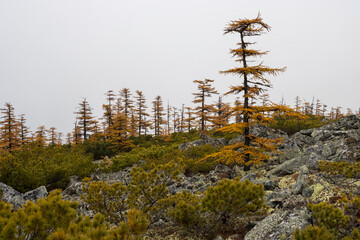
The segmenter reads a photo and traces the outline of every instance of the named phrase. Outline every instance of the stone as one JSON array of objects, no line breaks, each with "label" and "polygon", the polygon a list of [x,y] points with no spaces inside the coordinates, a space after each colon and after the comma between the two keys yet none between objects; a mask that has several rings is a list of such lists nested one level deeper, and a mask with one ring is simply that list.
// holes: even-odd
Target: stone
[{"label": "stone", "polygon": [[24,202],[23,196],[22,194],[11,187],[5,184],[0,182],[0,187],[2,190],[2,200],[13,205],[15,209],[21,207]]},{"label": "stone", "polygon": [[299,194],[301,193],[305,184],[305,177],[309,172],[309,170],[306,165],[305,165],[300,168],[300,172],[295,184],[293,193],[294,195]]},{"label": "stone", "polygon": [[44,185],[39,187],[33,190],[27,192],[23,194],[23,197],[24,201],[31,201],[35,202],[39,199],[41,198],[45,198],[48,194],[48,192]]},{"label": "stone", "polygon": [[276,211],[261,221],[257,223],[255,227],[248,232],[245,236],[244,240],[269,240],[290,239],[295,229],[299,228],[301,229],[310,224],[307,210],[305,207],[300,209],[286,210],[285,211],[281,210]]}]

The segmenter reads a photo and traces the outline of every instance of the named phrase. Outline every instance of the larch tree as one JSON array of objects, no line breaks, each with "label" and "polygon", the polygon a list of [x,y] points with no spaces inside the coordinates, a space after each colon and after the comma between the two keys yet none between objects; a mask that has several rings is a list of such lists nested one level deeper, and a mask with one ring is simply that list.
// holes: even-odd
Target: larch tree
[{"label": "larch tree", "polygon": [[226,103],[224,103],[221,96],[220,95],[217,102],[216,102],[214,110],[214,114],[215,114],[212,121],[214,128],[217,129],[221,128],[225,126],[229,123],[229,120],[231,113],[230,105]]},{"label": "larch tree", "polygon": [[161,135],[162,131],[162,126],[165,122],[164,117],[165,113],[164,112],[163,102],[161,98],[161,96],[157,96],[153,102],[152,101],[153,105],[152,112],[153,110],[153,116],[154,132],[155,136],[157,136]]},{"label": "larch tree", "polygon": [[1,127],[0,128],[0,147],[6,150],[10,151],[14,150],[18,148],[20,144],[20,141],[18,133],[19,132],[18,125],[14,112],[14,107],[9,103],[5,103],[5,107],[0,109],[2,114],[1,120],[0,123]]},{"label": "larch tree", "polygon": [[146,100],[144,95],[141,90],[139,92],[137,89],[135,98],[136,100],[135,105],[136,103],[136,110],[135,108],[137,119],[137,121],[138,135],[142,135],[143,132],[145,132],[147,127],[149,127],[149,123],[146,119],[149,115],[146,111],[147,107],[146,104]]},{"label": "larch tree", "polygon": [[113,119],[113,123],[110,128],[109,134],[107,140],[111,145],[112,150],[116,152],[127,151],[131,150],[134,146],[128,135],[130,131],[129,129],[128,118],[122,113],[118,113],[120,114],[115,115]]},{"label": "larch tree", "polygon": [[18,129],[19,133],[20,143],[22,145],[29,143],[31,141],[31,137],[30,139],[29,134],[30,133],[28,127],[26,125],[26,121],[24,113],[19,116],[18,123]]},{"label": "larch tree", "polygon": [[107,103],[103,105],[104,112],[103,116],[105,121],[107,125],[107,128],[110,128],[113,122],[113,115],[114,115],[113,111],[114,105],[113,107],[113,102],[115,99],[115,95],[113,91],[114,90],[110,90],[105,93],[106,98],[107,102]]},{"label": "larch tree", "polygon": [[186,127],[189,133],[193,127],[194,124],[193,123],[195,119],[195,117],[193,117],[193,112],[191,107],[186,107],[186,113],[185,111],[186,116],[184,120],[185,122],[185,129]]},{"label": "larch tree", "polygon": [[35,141],[38,146],[45,146],[47,143],[48,139],[47,138],[47,134],[46,136],[47,131],[44,125],[42,125],[38,127],[36,132],[35,133]]},{"label": "larch tree", "polygon": [[207,79],[203,80],[194,80],[193,82],[198,84],[198,92],[194,93],[193,94],[195,98],[194,97],[193,103],[198,104],[198,105],[195,109],[195,113],[198,117],[199,121],[200,129],[202,131],[206,130],[206,122],[208,122],[212,120],[212,118],[211,113],[212,113],[214,109],[212,104],[206,104],[206,98],[211,97],[213,93],[214,94],[218,94],[214,87],[211,86],[211,83],[215,81],[210,79]]},{"label": "larch tree", "polygon": [[80,144],[82,140],[81,137],[81,129],[79,125],[78,124],[77,119],[74,124],[74,128],[72,134],[72,141],[71,143],[75,145],[79,144],[79,142]]},{"label": "larch tree", "polygon": [[129,89],[127,88],[123,88],[120,92],[120,96],[121,98],[123,111],[125,116],[128,118],[130,114],[131,110],[133,107],[133,100],[131,98],[131,93]]},{"label": "larch tree", "polygon": [[77,119],[78,123],[77,125],[80,129],[83,140],[87,140],[89,138],[90,134],[90,132],[92,132],[94,128],[94,120],[92,114],[92,110],[89,104],[86,99],[87,98],[83,98],[83,100],[79,103],[78,110],[78,111],[74,113],[77,114]]},{"label": "larch tree", "polygon": [[56,129],[55,127],[51,127],[48,131],[49,135],[49,145],[53,145],[51,146],[57,145],[58,139],[58,132],[57,134]]},{"label": "larch tree", "polygon": [[286,68],[273,68],[266,66],[262,63],[251,65],[249,63],[254,61],[248,60],[254,57],[260,57],[267,54],[267,51],[261,51],[247,48],[254,42],[249,42],[244,38],[258,36],[270,30],[270,26],[263,22],[259,14],[255,19],[242,19],[230,22],[226,27],[224,31],[225,34],[236,33],[240,38],[239,47],[235,49],[231,49],[230,52],[237,62],[241,64],[240,66],[221,72],[223,74],[232,74],[238,76],[242,79],[242,83],[238,85],[230,87],[230,91],[225,94],[242,94],[243,101],[241,105],[235,106],[234,111],[241,113],[241,122],[224,127],[222,130],[229,133],[241,133],[244,137],[244,142],[240,142],[225,147],[221,152],[210,155],[227,164],[239,164],[244,165],[244,170],[249,170],[252,164],[259,164],[270,157],[265,152],[275,151],[276,145],[280,141],[277,139],[266,139],[250,134],[250,126],[256,124],[267,122],[269,119],[262,113],[272,111],[287,111],[286,107],[281,105],[261,106],[251,105],[251,102],[255,102],[260,93],[271,87],[271,83],[266,77],[266,75],[276,76],[278,73],[283,72]]}]

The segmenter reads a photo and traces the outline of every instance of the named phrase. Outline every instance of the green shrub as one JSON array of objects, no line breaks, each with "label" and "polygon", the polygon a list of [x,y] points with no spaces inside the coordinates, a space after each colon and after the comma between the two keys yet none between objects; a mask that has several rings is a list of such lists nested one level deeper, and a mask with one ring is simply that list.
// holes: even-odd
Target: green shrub
[{"label": "green shrub", "polygon": [[196,230],[204,228],[205,222],[201,214],[201,201],[199,196],[183,191],[182,193],[178,193],[169,197],[167,201],[168,206],[167,207],[168,215],[173,218],[174,221],[190,230],[196,229]]},{"label": "green shrub", "polygon": [[45,239],[53,232],[60,228],[64,229],[68,227],[71,222],[75,220],[77,213],[75,209],[78,205],[76,202],[65,201],[61,199],[60,191],[57,190],[50,193],[47,198],[38,200],[37,204],[29,201],[16,211],[12,212],[10,205],[2,202],[0,204],[0,235],[1,239]]},{"label": "green shrub", "polygon": [[360,178],[360,162],[347,162],[343,161],[339,162],[321,161],[319,161],[319,169],[326,174],[330,174],[330,175],[343,177],[350,178]]},{"label": "green shrub", "polygon": [[305,129],[317,128],[322,126],[328,123],[328,121],[325,121],[324,117],[312,115],[304,115],[303,117],[299,116],[295,117],[289,116],[283,116],[279,115],[281,116],[274,116],[270,124],[269,125],[270,128],[278,129],[283,131],[290,135]]},{"label": "green shrub", "polygon": [[296,229],[293,236],[293,240],[335,240],[338,238],[330,232],[329,232],[327,228],[323,226],[321,227],[309,225],[310,226],[308,226],[302,230]]},{"label": "green shrub", "polygon": [[105,182],[95,181],[90,183],[90,179],[85,179],[83,183],[83,190],[86,194],[81,196],[82,199],[89,204],[90,209],[107,216],[107,220],[113,223],[118,223],[125,220],[126,216],[125,211],[129,208],[126,200],[127,196],[128,190],[122,183],[115,183],[110,185]]},{"label": "green shrub", "polygon": [[91,154],[86,155],[83,150],[79,148],[73,149],[64,146],[60,147],[42,147],[32,146],[30,147],[21,149],[0,157],[0,181],[23,193],[43,185],[49,190],[66,187],[70,180],[70,176],[75,175],[82,177],[88,176],[93,171],[94,167]]},{"label": "green shrub", "polygon": [[186,174],[193,173],[207,173],[214,169],[214,168],[217,164],[218,163],[214,160],[210,159],[206,161],[199,161],[202,159],[206,156],[213,153],[217,152],[221,149],[218,147],[214,147],[208,144],[204,145],[192,147],[184,151],[183,152],[183,158],[182,163]]},{"label": "green shrub", "polygon": [[149,224],[148,219],[143,215],[141,211],[134,209],[128,210],[127,220],[120,223],[118,227],[110,227],[110,225],[106,223],[103,215],[99,214],[94,216],[93,220],[90,219],[90,217],[79,217],[75,222],[71,223],[69,227],[65,230],[61,229],[51,234],[48,240],[115,240],[131,240],[140,239],[141,235],[145,232]]},{"label": "green shrub", "polygon": [[180,172],[177,165],[173,161],[163,165],[153,165],[152,170],[146,172],[143,168],[133,167],[130,172],[131,180],[126,186],[120,183],[109,185],[105,182],[90,182],[87,179],[83,184],[83,189],[85,193],[81,198],[90,205],[90,208],[107,216],[111,222],[117,223],[124,219],[124,214],[127,209],[135,208],[140,210],[150,217],[160,211],[161,202],[167,197],[168,193],[167,185],[169,181],[178,180],[178,176]]},{"label": "green shrub", "polygon": [[201,201],[201,205],[205,211],[212,213],[217,221],[221,225],[227,225],[232,222],[238,217],[254,215],[259,214],[263,214],[267,208],[264,202],[264,192],[263,185],[257,185],[247,180],[243,182],[237,179],[229,180],[231,179],[224,179],[219,181],[216,186],[208,188],[204,193],[204,197]]},{"label": "green shrub", "polygon": [[264,193],[263,186],[254,184],[247,180],[243,182],[236,179],[231,180],[227,179],[222,179],[216,186],[208,188],[204,193],[202,200],[199,196],[184,192],[171,196],[168,200],[168,213],[174,221],[188,229],[207,236],[211,236],[220,232],[231,232],[236,221],[242,218],[254,215],[264,214],[268,208],[264,203]]},{"label": "green shrub", "polygon": [[334,206],[325,202],[322,202],[318,204],[308,204],[308,209],[312,212],[312,216],[316,225],[327,228],[330,232],[336,235],[338,234],[340,229],[346,227],[347,223],[349,220],[349,216],[345,215],[341,209]]}]

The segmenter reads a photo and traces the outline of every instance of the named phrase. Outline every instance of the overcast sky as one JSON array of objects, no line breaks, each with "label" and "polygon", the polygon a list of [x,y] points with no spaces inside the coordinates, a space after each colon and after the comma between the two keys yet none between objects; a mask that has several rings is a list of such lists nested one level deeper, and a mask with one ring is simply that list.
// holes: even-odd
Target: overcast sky
[{"label": "overcast sky", "polygon": [[228,52],[239,40],[237,35],[223,35],[223,29],[229,21],[244,18],[254,18],[260,10],[263,20],[273,28],[267,35],[248,40],[257,42],[255,49],[271,51],[263,60],[265,65],[273,67],[287,67],[287,71],[276,78],[271,78],[273,89],[269,92],[272,100],[278,102],[283,97],[287,104],[293,104],[295,97],[299,96],[310,101],[314,96],[330,106],[359,109],[360,69],[360,0],[354,0],[272,0],[185,0],[179,1],[164,0],[0,0],[0,106],[9,101],[14,106],[16,115],[24,113],[33,132],[40,124],[49,128],[53,126],[65,133],[70,132],[74,124],[76,107],[85,96],[98,117],[103,113],[101,107],[105,100],[104,92],[111,89],[117,91],[125,87],[143,91],[149,105],[156,95],[162,96],[163,100],[173,106],[190,105],[193,98],[191,93],[196,91],[195,79],[215,79],[214,86],[223,94],[230,86],[240,82],[237,77],[220,75],[219,71],[238,66]]}]

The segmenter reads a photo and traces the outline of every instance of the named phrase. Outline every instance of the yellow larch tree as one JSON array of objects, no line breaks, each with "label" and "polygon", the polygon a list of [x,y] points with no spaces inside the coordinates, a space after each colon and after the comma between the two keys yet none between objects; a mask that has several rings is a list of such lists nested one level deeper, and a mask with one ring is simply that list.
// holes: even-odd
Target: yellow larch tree
[{"label": "yellow larch tree", "polygon": [[105,93],[105,94],[107,102],[106,104],[103,104],[103,111],[104,109],[103,117],[106,123],[108,129],[110,128],[113,122],[114,109],[113,102],[115,99],[115,95],[113,91],[114,90],[110,90]]},{"label": "yellow larch tree", "polygon": [[229,104],[223,102],[222,98],[223,97],[219,96],[218,100],[215,105],[214,112],[215,114],[212,121],[214,128],[217,129],[224,127],[227,125],[228,125],[230,119],[231,113],[231,108]]},{"label": "yellow larch tree", "polygon": [[47,131],[44,125],[42,125],[38,127],[36,132],[35,133],[35,143],[39,146],[45,146],[47,144],[47,140],[48,140],[46,135]]},{"label": "yellow larch tree", "polygon": [[206,124],[207,122],[211,122],[212,118],[213,118],[211,114],[212,113],[214,109],[213,104],[206,104],[206,98],[211,97],[213,93],[214,94],[218,94],[214,87],[211,86],[211,83],[215,81],[210,79],[207,79],[203,80],[194,80],[193,82],[198,84],[198,92],[194,93],[193,92],[194,98],[193,103],[199,105],[195,107],[195,113],[198,117],[200,130],[202,131],[206,130]]},{"label": "yellow larch tree", "polygon": [[2,114],[1,120],[0,123],[0,148],[4,149],[5,150],[12,151],[20,147],[20,139],[18,133],[19,132],[18,125],[14,112],[14,107],[9,103],[5,103],[5,107],[0,109]]},{"label": "yellow larch tree", "polygon": [[157,96],[153,102],[152,101],[153,105],[152,112],[153,110],[153,125],[155,137],[161,135],[163,128],[162,126],[165,122],[164,117],[165,113],[164,111],[163,102],[161,96]]},{"label": "yellow larch tree", "polygon": [[254,43],[244,40],[248,37],[258,36],[270,30],[270,26],[263,22],[259,14],[255,19],[242,19],[230,22],[225,29],[225,34],[235,33],[240,37],[239,48],[230,50],[231,55],[236,58],[236,62],[240,63],[240,66],[221,72],[223,74],[232,74],[238,76],[242,79],[242,84],[230,87],[230,91],[225,94],[238,94],[242,93],[242,97],[243,101],[233,108],[233,112],[238,113],[240,122],[232,124],[221,129],[222,131],[230,133],[241,133],[244,137],[244,141],[227,146],[220,152],[209,156],[215,158],[219,161],[228,164],[239,164],[244,165],[244,170],[249,170],[252,164],[259,164],[270,157],[265,152],[276,151],[276,145],[281,140],[277,139],[266,139],[250,134],[250,126],[267,122],[271,119],[262,113],[264,112],[281,111],[285,112],[291,110],[285,106],[272,104],[268,106],[255,106],[256,100],[262,92],[271,87],[271,83],[266,77],[266,75],[275,76],[279,73],[284,71],[286,68],[273,68],[266,66],[262,63],[251,65],[248,63],[253,62],[248,58],[256,57],[260,57],[267,54],[267,51],[261,51],[247,48]]},{"label": "yellow larch tree", "polygon": [[128,118],[122,113],[118,113],[120,114],[115,115],[113,119],[113,123],[110,127],[109,132],[109,134],[106,140],[108,142],[111,144],[110,147],[114,152],[118,152],[127,151],[131,150],[134,146],[132,142],[129,138],[129,134],[130,130],[129,129]]},{"label": "yellow larch tree", "polygon": [[194,126],[194,122],[195,118],[193,115],[193,111],[191,107],[186,107],[186,113],[185,111],[186,116],[184,120],[185,122],[185,128],[187,128],[187,130],[189,133]]},{"label": "yellow larch tree", "polygon": [[80,129],[81,135],[84,141],[88,139],[90,135],[90,134],[94,129],[94,118],[92,115],[92,110],[89,104],[86,99],[87,98],[83,98],[83,100],[79,103],[78,110],[78,111],[74,113],[77,114],[77,121],[78,121],[77,125]]},{"label": "yellow larch tree", "polygon": [[30,142],[31,142],[31,137],[28,135],[30,134],[29,129],[26,125],[26,119],[24,114],[20,114],[22,115],[19,115],[18,123],[18,127],[20,142],[21,145],[24,145]]},{"label": "yellow larch tree", "polygon": [[144,94],[140,91],[137,90],[136,93],[136,97],[135,95],[136,103],[135,101],[136,107],[135,111],[136,113],[137,123],[138,135],[142,135],[144,132],[146,135],[146,131],[150,124],[146,119],[149,115],[146,111],[147,107],[146,104],[146,100]]}]

